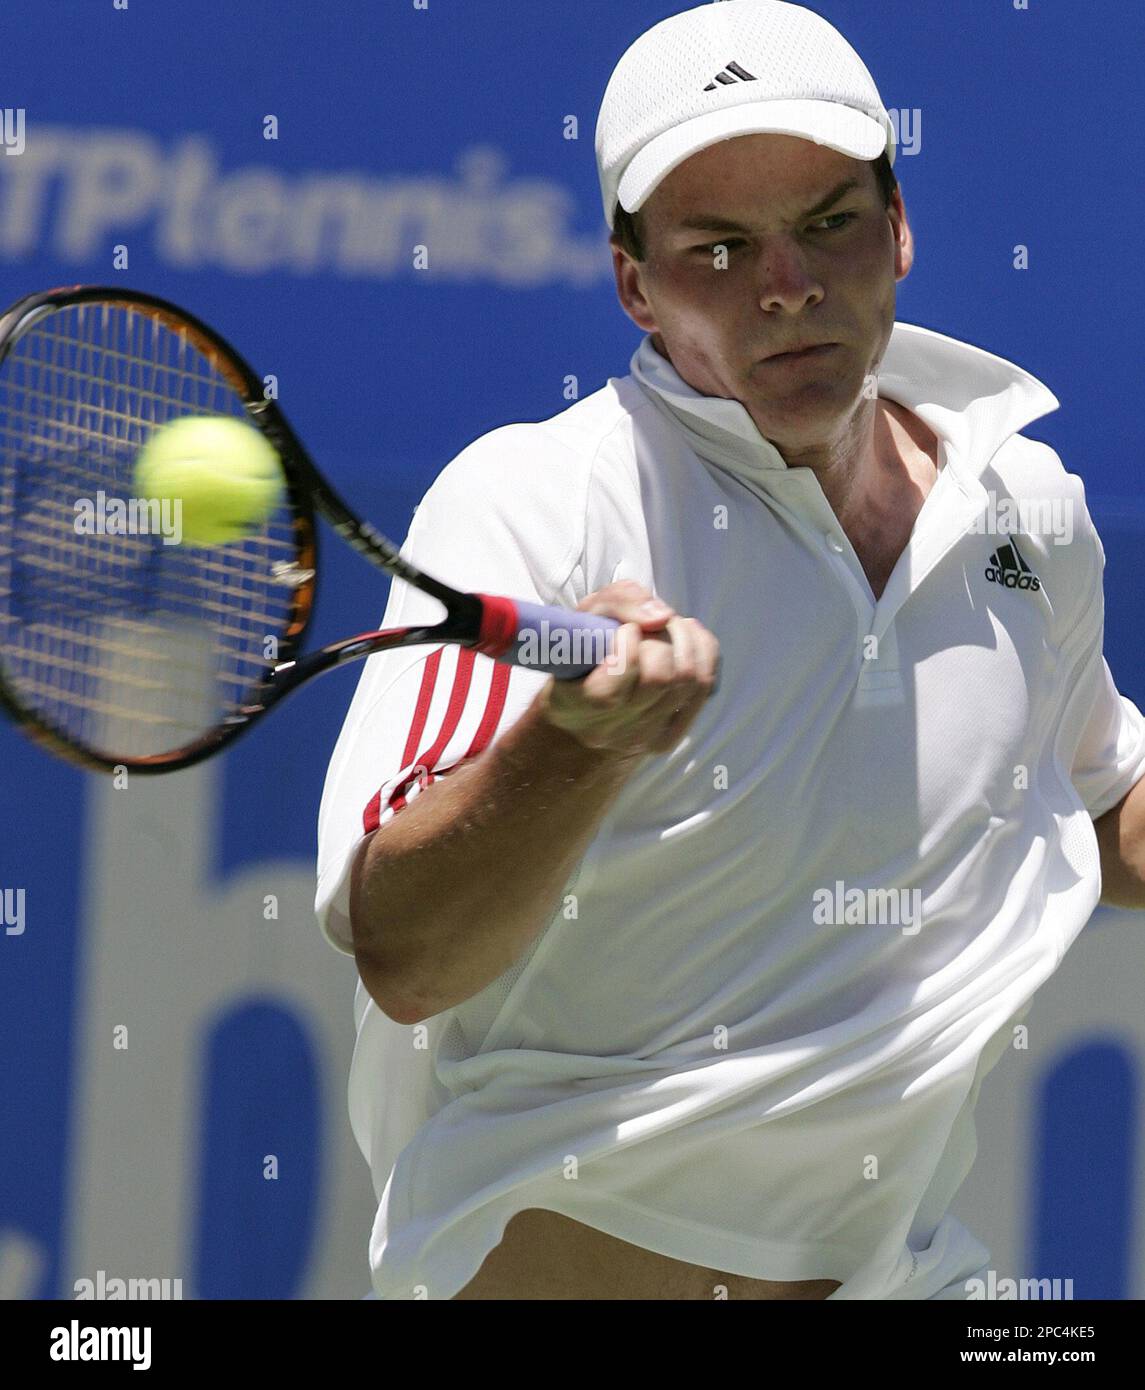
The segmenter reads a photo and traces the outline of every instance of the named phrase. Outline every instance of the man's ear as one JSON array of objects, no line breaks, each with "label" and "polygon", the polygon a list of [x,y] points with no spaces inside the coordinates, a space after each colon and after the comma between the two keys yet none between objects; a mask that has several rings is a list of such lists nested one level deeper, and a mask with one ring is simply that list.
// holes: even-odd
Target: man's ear
[{"label": "man's ear", "polygon": [[651,306],[644,293],[642,282],[642,263],[634,261],[620,244],[614,233],[610,241],[617,295],[622,307],[635,324],[645,332],[657,332],[659,327]]},{"label": "man's ear", "polygon": [[914,241],[901,192],[901,187],[896,187],[887,211],[895,237],[895,281],[901,281],[908,275],[912,267],[914,258]]}]

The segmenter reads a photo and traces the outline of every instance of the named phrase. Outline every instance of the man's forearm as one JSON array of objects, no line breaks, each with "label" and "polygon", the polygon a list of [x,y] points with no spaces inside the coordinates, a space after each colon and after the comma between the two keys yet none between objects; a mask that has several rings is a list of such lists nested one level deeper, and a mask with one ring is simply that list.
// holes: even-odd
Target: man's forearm
[{"label": "man's forearm", "polygon": [[351,889],[351,915],[356,961],[365,986],[384,1012],[401,1023],[419,1021],[467,999],[493,981],[524,953],[558,907],[560,894],[613,800],[641,760],[590,750],[543,718],[541,695],[505,735],[473,760],[422,790],[401,812],[371,837],[358,857]]}]

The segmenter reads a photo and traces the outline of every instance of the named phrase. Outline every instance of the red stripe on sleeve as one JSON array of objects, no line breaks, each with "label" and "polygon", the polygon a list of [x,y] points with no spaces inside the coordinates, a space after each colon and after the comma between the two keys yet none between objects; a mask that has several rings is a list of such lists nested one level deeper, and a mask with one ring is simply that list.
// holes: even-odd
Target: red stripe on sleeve
[{"label": "red stripe on sleeve", "polygon": [[[416,704],[402,759],[402,767],[409,765],[422,736],[431,704],[442,655],[444,649],[437,649],[426,661]],[[363,816],[364,831],[368,833],[378,828],[381,808],[380,803],[380,788],[366,806]]]},{"label": "red stripe on sleeve", "polygon": [[[431,747],[417,757],[417,765],[429,774],[454,735],[462,714],[470,686],[475,656],[470,649],[461,648],[449,702],[440,732]],[[406,803],[404,791],[409,781],[390,798],[390,805],[397,811],[403,808]],[[408,744],[403,766],[408,765],[412,755]]]},{"label": "red stripe on sleeve", "polygon": [[496,663],[493,672],[490,691],[484,715],[473,740],[465,755],[465,760],[472,758],[485,747],[499,723],[504,707],[511,671],[511,667],[503,663]]},{"label": "red stripe on sleeve", "polygon": [[[463,714],[471,686],[475,656],[473,651],[462,648],[459,653],[458,665],[449,702],[441,730],[433,744],[415,759],[415,752],[424,729],[440,663],[441,651],[434,653],[432,674],[428,668],[424,676],[415,715],[403,754],[402,767],[413,765],[422,770],[420,775],[411,776],[391,794],[388,804],[396,813],[407,805],[405,792],[415,780],[420,780],[424,788],[437,779],[432,766],[441,756],[451,740]],[[511,667],[495,662],[484,713],[469,747],[458,764],[470,760],[485,748],[492,738],[503,714],[511,675]],[[370,801],[363,818],[365,833],[379,828],[381,809],[380,790]],[[453,769],[445,769],[440,776]]]}]

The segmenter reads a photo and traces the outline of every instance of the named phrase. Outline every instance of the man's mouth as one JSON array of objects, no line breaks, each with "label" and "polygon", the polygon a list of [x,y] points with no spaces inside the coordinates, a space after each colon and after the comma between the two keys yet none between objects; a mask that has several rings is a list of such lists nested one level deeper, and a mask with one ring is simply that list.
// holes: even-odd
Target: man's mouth
[{"label": "man's mouth", "polygon": [[819,343],[795,347],[772,354],[763,359],[764,362],[793,362],[804,359],[811,360],[816,357],[824,355],[839,345],[834,343]]}]

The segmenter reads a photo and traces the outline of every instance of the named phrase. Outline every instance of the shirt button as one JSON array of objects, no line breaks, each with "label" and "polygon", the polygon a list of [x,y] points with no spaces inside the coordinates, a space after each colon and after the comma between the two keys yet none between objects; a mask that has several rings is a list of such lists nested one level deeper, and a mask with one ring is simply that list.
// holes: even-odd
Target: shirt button
[{"label": "shirt button", "polygon": [[843,553],[844,547],[842,541],[833,533],[825,533],[825,540],[829,549],[835,553],[839,554]]}]

